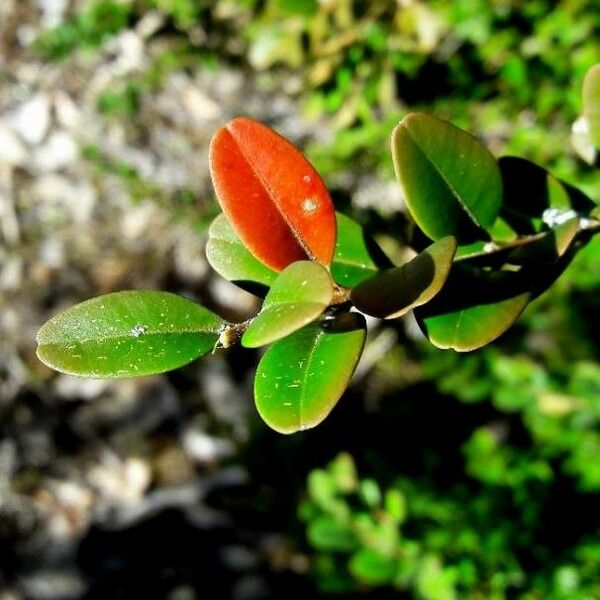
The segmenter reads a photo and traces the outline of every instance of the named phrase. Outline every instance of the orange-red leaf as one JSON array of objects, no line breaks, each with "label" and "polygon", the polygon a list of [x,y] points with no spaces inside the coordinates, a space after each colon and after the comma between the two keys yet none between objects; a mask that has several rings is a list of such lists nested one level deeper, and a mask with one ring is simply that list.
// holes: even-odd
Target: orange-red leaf
[{"label": "orange-red leaf", "polygon": [[314,168],[292,144],[267,126],[247,118],[236,118],[217,131],[212,140],[209,156],[211,174],[217,197],[224,212],[240,238],[254,256],[273,269],[280,271],[293,262],[300,260],[313,259],[325,265],[331,264],[335,243],[336,229],[335,212],[326,186]]}]

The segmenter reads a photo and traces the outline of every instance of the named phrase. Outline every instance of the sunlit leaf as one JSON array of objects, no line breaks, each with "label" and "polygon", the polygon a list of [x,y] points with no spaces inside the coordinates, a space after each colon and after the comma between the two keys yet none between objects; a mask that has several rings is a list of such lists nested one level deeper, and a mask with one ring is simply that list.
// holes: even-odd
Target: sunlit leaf
[{"label": "sunlit leaf", "polygon": [[397,318],[412,309],[429,301],[438,293],[446,281],[456,250],[456,239],[450,236],[440,239],[403,266],[383,271],[355,287],[351,293],[351,300],[358,309],[367,314],[381,318]]},{"label": "sunlit leaf", "polygon": [[333,283],[327,270],[319,264],[311,261],[299,261],[286,268],[277,278],[266,297],[261,310],[246,330],[242,338],[242,344],[247,347],[258,347],[280,339],[318,318],[331,303],[333,292]]},{"label": "sunlit leaf", "polygon": [[228,219],[243,242],[253,255],[272,269],[280,271],[290,264],[299,260],[312,259],[329,266],[333,256],[336,233],[334,208],[324,183],[314,168],[293,145],[267,126],[247,118],[236,118],[217,131],[212,140],[209,153],[210,170],[217,197]]},{"label": "sunlit leaf", "polygon": [[470,351],[486,345],[501,335],[516,321],[531,297],[532,277],[527,274],[518,272],[493,272],[468,268],[464,266],[455,265],[442,291],[429,303],[414,310],[420,326],[427,338],[439,348],[451,348],[458,351]]},{"label": "sunlit leaf", "polygon": [[166,372],[186,364],[211,350],[216,344],[223,321],[207,309],[183,297],[166,292],[150,291],[124,291],[101,296],[81,303],[55,316],[40,329],[37,336],[38,356],[45,364],[61,372],[85,377],[112,378],[132,377]]},{"label": "sunlit leaf", "polygon": [[376,243],[363,229],[358,223],[338,212],[336,216],[337,222],[337,238],[334,257],[331,267],[331,272],[336,283],[347,288],[351,288],[376,274],[381,266],[391,266],[390,262]]},{"label": "sunlit leaf", "polygon": [[209,264],[223,277],[250,291],[257,291],[256,284],[265,288],[270,287],[278,276],[277,272],[270,269],[252,255],[242,243],[224,214],[220,214],[214,220],[209,229],[209,239],[206,246],[206,254]]},{"label": "sunlit leaf", "polygon": [[319,323],[313,323],[278,341],[270,347],[259,363],[255,380],[255,400],[258,412],[267,424],[280,433],[292,433],[316,426],[329,414],[341,396],[353,373],[362,352],[366,334],[365,318],[356,313],[343,313],[334,319]]},{"label": "sunlit leaf", "polygon": [[590,139],[597,149],[600,149],[600,64],[597,64],[588,71],[584,80],[582,93],[583,99],[583,116],[587,124]]},{"label": "sunlit leaf", "polygon": [[492,226],[500,210],[502,191],[502,182],[496,161],[487,149],[474,137],[447,122],[427,114],[413,113],[403,118],[392,133],[392,152],[396,174],[408,207],[418,226],[431,238],[436,240],[448,235],[455,235],[461,244],[489,237],[484,230]]},{"label": "sunlit leaf", "polygon": [[359,580],[370,585],[376,585],[380,586],[386,584],[391,583],[396,572],[397,564],[393,557],[387,556],[372,548],[362,548],[351,556],[349,564],[349,569],[353,576]]}]

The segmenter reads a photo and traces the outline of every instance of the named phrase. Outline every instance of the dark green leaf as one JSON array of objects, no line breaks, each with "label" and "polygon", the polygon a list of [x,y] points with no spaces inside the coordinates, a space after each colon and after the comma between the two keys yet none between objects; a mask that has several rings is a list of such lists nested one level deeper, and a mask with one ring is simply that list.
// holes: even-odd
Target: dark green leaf
[{"label": "dark green leaf", "polygon": [[517,233],[528,234],[535,233],[536,229],[530,219],[541,219],[545,210],[550,206],[548,184],[548,171],[530,161],[517,157],[506,156],[500,158],[498,162],[501,172],[503,184],[503,200],[501,214]]},{"label": "dark green leaf", "polygon": [[356,313],[344,313],[335,318],[319,323],[313,323],[272,345],[259,363],[255,380],[255,400],[258,412],[268,425],[281,433],[290,433],[314,427],[326,417],[338,401],[353,373],[361,354],[365,339],[366,329],[364,318]]},{"label": "dark green leaf", "polygon": [[414,113],[405,117],[395,129],[392,135],[392,151],[396,174],[409,210],[419,227],[431,238],[436,240],[448,235],[455,235],[461,244],[489,237],[484,230],[493,225],[501,206],[502,182],[496,160],[477,139],[447,122],[426,114]]},{"label": "dark green leaf", "polygon": [[242,344],[247,347],[258,347],[280,339],[318,318],[332,302],[333,286],[329,272],[319,263],[311,261],[299,261],[287,267],[276,279],[265,299],[261,310],[242,336]]},{"label": "dark green leaf", "polygon": [[527,237],[520,240],[519,244],[511,243],[486,252],[482,252],[462,257],[457,261],[464,265],[484,267],[500,268],[504,264],[521,265],[541,265],[555,263],[571,248],[579,232],[580,222],[576,217],[548,231]]},{"label": "dark green leaf", "polygon": [[384,271],[361,283],[351,291],[351,299],[355,306],[364,313],[381,318],[397,318],[412,309],[429,301],[438,293],[444,284],[450,270],[456,249],[456,239],[450,236],[440,239],[403,266]]},{"label": "dark green leaf", "polygon": [[331,267],[331,272],[336,283],[347,288],[351,288],[378,272],[379,266],[391,266],[390,261],[372,238],[366,234],[360,225],[348,217],[338,212],[336,216],[337,224],[337,237],[334,258]]},{"label": "dark green leaf", "polygon": [[579,231],[579,227],[580,223],[579,219],[572,219],[548,231],[543,233],[530,243],[519,246],[511,251],[507,257],[507,262],[511,264],[520,265],[533,265],[547,263],[553,263],[563,256],[571,246],[575,239]]},{"label": "dark green leaf", "polygon": [[170,293],[153,291],[124,291],[101,296],[79,304],[52,318],[38,331],[38,358],[57,371],[79,376],[102,378],[121,378],[162,373],[179,367],[210,351],[216,344],[223,321],[207,309],[185,298]]},{"label": "dark green leaf", "polygon": [[501,215],[517,233],[528,235],[536,232],[538,228],[533,220],[540,221],[544,216],[545,211],[551,207],[568,210],[572,209],[584,215],[594,208],[595,204],[584,194],[576,188],[554,177],[545,169],[526,159],[508,156],[499,159],[503,182],[504,195]]},{"label": "dark green leaf", "polygon": [[254,293],[263,295],[267,288],[271,286],[277,277],[278,273],[266,266],[252,255],[242,243],[224,214],[220,214],[214,220],[209,229],[209,239],[206,246],[206,255],[209,263],[221,276]]},{"label": "dark green leaf", "polygon": [[439,348],[451,348],[458,351],[467,351],[474,350],[491,342],[503,333],[514,323],[529,301],[535,279],[530,273],[512,272],[493,272],[473,269],[455,265],[442,291],[429,303],[415,310],[415,315],[421,328],[430,341]]}]

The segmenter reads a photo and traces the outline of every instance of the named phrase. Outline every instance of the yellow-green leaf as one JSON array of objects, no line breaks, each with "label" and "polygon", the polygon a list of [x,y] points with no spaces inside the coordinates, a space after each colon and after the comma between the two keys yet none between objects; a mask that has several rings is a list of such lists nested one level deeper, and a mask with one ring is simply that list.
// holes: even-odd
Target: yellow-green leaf
[{"label": "yellow-green leaf", "polygon": [[366,333],[365,319],[357,313],[343,313],[335,318],[321,323],[313,323],[280,340],[271,346],[260,361],[256,374],[254,390],[257,410],[265,422],[272,428],[281,433],[289,434],[316,426],[329,414],[341,396],[355,369],[363,349]]},{"label": "yellow-green leaf", "polygon": [[272,286],[264,301],[262,309],[249,326],[242,337],[242,344],[247,347],[258,347],[280,339],[318,318],[331,303],[333,292],[333,283],[327,270],[317,262],[309,261],[299,261],[287,267],[278,277]]},{"label": "yellow-green leaf", "polygon": [[105,295],[83,302],[55,316],[40,329],[37,336],[38,348],[37,353],[40,360],[54,369],[64,373],[86,377],[107,378],[135,377],[165,372],[179,367],[210,351],[216,344],[223,321],[207,309],[185,298],[167,292],[151,291],[124,291]]}]

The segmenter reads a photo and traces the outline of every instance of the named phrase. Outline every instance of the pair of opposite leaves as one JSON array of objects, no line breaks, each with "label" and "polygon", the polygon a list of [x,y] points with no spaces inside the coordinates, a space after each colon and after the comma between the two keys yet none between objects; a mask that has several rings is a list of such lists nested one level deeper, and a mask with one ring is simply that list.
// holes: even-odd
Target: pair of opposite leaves
[{"label": "pair of opposite leaves", "polygon": [[[394,318],[429,302],[444,287],[451,268],[460,285],[443,296],[464,296],[461,289],[463,283],[470,289],[483,287],[492,291],[505,286],[512,274],[483,274],[452,267],[458,236],[463,244],[489,238],[487,231],[494,223],[502,205],[502,179],[496,160],[474,137],[446,122],[424,114],[415,113],[406,116],[394,131],[392,141],[395,169],[409,209],[420,229],[435,242],[408,264],[384,272],[354,287],[348,295],[359,311],[381,318]],[[324,277],[331,279],[325,271],[331,264],[336,244],[336,217],[327,189],[316,171],[293,145],[266,126],[246,118],[237,118],[218,131],[212,141],[210,152],[211,173],[217,196],[227,219],[251,254],[274,271],[281,271],[296,261],[311,261],[314,274],[321,265]],[[418,319],[428,338],[439,347],[460,350],[473,350],[495,339],[509,327],[527,304],[529,292],[520,290],[523,282],[517,281],[519,294],[489,293],[481,297],[481,307],[452,303],[449,310],[442,304],[419,312]],[[279,338],[251,340],[255,332],[247,331],[242,342],[246,345],[262,345]],[[261,315],[249,328],[256,329],[261,321]]]},{"label": "pair of opposite leaves", "polygon": [[[331,265],[336,245],[336,215],[328,190],[316,170],[292,144],[265,125],[247,118],[236,118],[216,132],[211,143],[209,161],[214,188],[226,218],[250,253],[273,271],[279,272],[299,261],[313,261],[313,270],[302,269],[298,263],[297,280],[305,274],[315,278],[329,281],[329,295],[319,313],[330,304],[333,290],[330,276],[326,271]],[[429,300],[441,289],[449,272],[456,249],[456,239],[448,233],[454,230],[454,223],[467,215],[460,206],[450,206],[444,215],[428,214],[432,212],[427,206],[425,223],[418,223],[436,242],[414,261],[411,269],[394,269],[373,281],[354,287],[351,298],[355,306],[367,314],[383,318],[396,317]],[[274,340],[258,339],[256,345],[250,339],[261,322],[260,317],[243,338],[245,345],[257,346]],[[415,115],[406,118],[403,122],[418,128],[424,118],[426,126],[433,118],[428,115]],[[436,266],[434,279],[424,283],[425,263],[433,259]],[[402,310],[392,310],[381,293],[381,284],[396,297],[391,302]],[[446,232],[436,224],[438,219],[449,221]],[[445,130],[460,131],[450,125],[434,119]],[[273,288],[265,304],[278,294]],[[285,329],[285,315],[282,314],[281,324]],[[294,277],[290,271],[289,278],[292,285]],[[324,296],[327,286],[321,285]],[[394,135],[402,131],[399,125]]]},{"label": "pair of opposite leaves", "polygon": [[[330,272],[340,268],[338,252],[357,236],[346,218],[339,217],[340,243],[336,249],[336,216],[327,190],[317,172],[290,143],[265,126],[248,119],[236,119],[215,134],[210,151],[211,172],[217,195],[228,221],[252,255],[274,272],[284,271],[272,284],[262,310],[245,332],[242,341],[246,346],[258,346],[280,339],[264,356],[257,372],[255,391],[258,411],[273,428],[286,433],[318,424],[333,407],[354,369],[364,343],[365,319],[357,313],[343,313],[335,319],[298,328],[315,320],[333,301],[333,284]],[[38,333],[38,357],[57,370],[80,375],[117,377],[163,372],[180,366],[211,349],[220,333],[227,333],[226,323],[209,311],[170,294],[154,292],[120,292],[83,303],[50,320]],[[387,271],[352,288],[351,300],[364,313],[385,317],[396,316],[399,304],[404,311],[429,301],[444,285],[456,250],[456,239],[448,234],[458,229],[466,214],[481,227],[495,215],[495,201],[482,204],[472,201],[467,212],[455,199],[456,185],[452,190],[452,202],[444,204],[443,226],[439,226],[439,212],[426,201],[432,190],[428,186],[425,194],[409,194],[420,199],[418,224],[436,243],[404,267]],[[441,121],[424,115],[409,115],[401,124],[426,141],[439,138],[440,128],[452,146],[460,136],[461,152],[470,167],[494,160],[489,153],[476,150],[474,138]],[[377,300],[386,296],[395,296],[394,310]],[[400,178],[404,188],[409,192],[417,182]],[[423,273],[430,273],[433,263],[433,280],[421,281]],[[172,345],[165,337],[175,337],[181,342]],[[353,242],[349,259],[357,259]],[[295,292],[310,280],[311,284],[299,294]],[[482,191],[479,172],[475,191]],[[474,177],[472,169],[468,169],[467,182]],[[302,306],[291,313],[294,301]],[[285,387],[287,403],[280,400]],[[365,300],[371,310],[365,310],[361,300]],[[399,126],[395,133],[407,133]],[[477,201],[481,194],[469,194]],[[431,135],[432,123],[438,134]],[[412,137],[403,146],[410,148]]]}]

